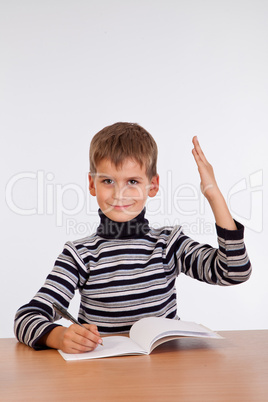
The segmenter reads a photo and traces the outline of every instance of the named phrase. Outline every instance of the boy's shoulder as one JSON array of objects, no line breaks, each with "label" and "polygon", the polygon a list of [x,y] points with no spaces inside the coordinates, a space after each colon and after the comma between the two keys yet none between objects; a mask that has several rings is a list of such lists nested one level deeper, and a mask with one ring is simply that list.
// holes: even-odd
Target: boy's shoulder
[{"label": "boy's shoulder", "polygon": [[167,238],[172,237],[175,235],[180,235],[182,232],[182,226],[178,225],[170,226],[171,225],[167,226],[155,227],[150,227],[150,232],[149,232],[152,236],[160,238]]},{"label": "boy's shoulder", "polygon": [[89,235],[82,238],[75,239],[67,242],[66,244],[72,244],[74,247],[79,248],[79,247],[89,245],[89,246],[92,245],[96,244],[96,241],[97,243],[99,236],[95,233],[93,233]]},{"label": "boy's shoulder", "polygon": [[172,234],[177,233],[181,233],[182,231],[182,226],[178,225],[174,225],[174,226],[169,225],[167,226],[159,226],[161,227],[154,226],[150,227],[150,233],[155,236],[169,236]]}]

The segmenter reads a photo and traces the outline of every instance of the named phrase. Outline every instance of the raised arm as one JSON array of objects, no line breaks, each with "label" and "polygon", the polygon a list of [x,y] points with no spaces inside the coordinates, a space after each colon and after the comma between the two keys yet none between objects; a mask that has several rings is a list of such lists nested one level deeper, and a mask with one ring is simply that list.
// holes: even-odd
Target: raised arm
[{"label": "raised arm", "polygon": [[231,215],[225,200],[217,184],[214,174],[212,165],[208,162],[201,148],[198,140],[196,136],[192,140],[194,147],[192,152],[196,162],[200,176],[201,184],[200,183],[201,190],[204,195],[208,201],[210,205],[214,215],[215,219],[217,225],[225,229],[232,230],[236,230],[237,228],[235,223]]}]

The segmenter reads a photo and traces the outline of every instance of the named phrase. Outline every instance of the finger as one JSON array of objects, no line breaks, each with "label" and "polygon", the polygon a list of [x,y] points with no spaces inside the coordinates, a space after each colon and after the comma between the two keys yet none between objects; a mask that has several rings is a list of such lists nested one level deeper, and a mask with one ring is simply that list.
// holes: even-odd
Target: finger
[{"label": "finger", "polygon": [[76,350],[76,354],[77,353],[92,351],[98,346],[98,344],[84,337],[78,335],[72,339],[71,347],[75,350]]},{"label": "finger", "polygon": [[207,160],[203,152],[198,140],[197,136],[195,136],[192,141],[194,146],[194,149],[196,153],[202,162],[203,161],[205,164],[207,161]]},{"label": "finger", "polygon": [[97,338],[94,338],[96,340],[97,339],[97,343],[102,343],[102,340],[100,334],[96,325],[92,324],[83,324],[84,327],[89,331],[97,336]]},{"label": "finger", "polygon": [[197,136],[195,136],[192,138],[192,142],[194,146],[196,145],[198,141]]},{"label": "finger", "polygon": [[200,156],[200,152],[199,154],[200,147],[198,141],[197,136],[194,136],[192,140],[192,142],[194,146],[193,150],[192,148],[192,153],[194,157],[196,162],[199,163],[200,159],[201,159]]},{"label": "finger", "polygon": [[196,150],[194,149],[196,148],[192,149],[192,153],[197,164],[197,166],[200,162],[200,158]]},{"label": "finger", "polygon": [[83,326],[92,332],[100,336],[98,329],[98,327],[96,325],[92,324],[83,324]]},{"label": "finger", "polygon": [[68,353],[83,353],[95,351],[96,347],[95,345],[82,345],[78,343],[72,342],[69,346],[68,350],[67,348],[66,351]]},{"label": "finger", "polygon": [[72,340],[76,345],[75,347],[81,351],[91,350],[95,349],[98,345],[98,344],[102,343],[102,340],[96,328],[96,326],[94,326],[93,330],[97,331],[97,333],[91,331],[90,329],[90,325],[84,324],[88,326],[87,327],[81,326],[74,324],[72,329],[73,335],[71,336]]},{"label": "finger", "polygon": [[91,351],[95,349],[97,345],[96,344],[77,334],[73,332],[66,334],[66,335],[62,341],[62,345],[60,349],[67,353],[76,353],[87,352]]},{"label": "finger", "polygon": [[194,144],[194,148],[198,153],[198,146],[200,149],[200,146],[197,136],[194,136],[192,140],[193,146]]},{"label": "finger", "polygon": [[102,343],[102,340],[99,333],[97,328],[96,325],[90,324],[83,324],[83,326],[79,326],[79,334],[85,338],[88,339],[96,344]]},{"label": "finger", "polygon": [[204,161],[201,158],[199,154],[195,148],[193,148],[192,151],[192,153],[194,157],[196,163],[199,169],[200,167],[201,169],[202,165],[204,165]]}]

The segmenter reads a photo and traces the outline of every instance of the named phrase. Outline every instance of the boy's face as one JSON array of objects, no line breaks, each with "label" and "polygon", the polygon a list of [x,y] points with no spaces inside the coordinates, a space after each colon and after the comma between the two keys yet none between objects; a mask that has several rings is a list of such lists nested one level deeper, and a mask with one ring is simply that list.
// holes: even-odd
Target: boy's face
[{"label": "boy's face", "polygon": [[143,209],[145,205],[148,196],[152,197],[156,195],[159,187],[159,175],[155,176],[150,180],[146,174],[145,166],[141,167],[137,161],[127,158],[118,169],[109,159],[104,159],[99,162],[97,168],[97,172],[93,175],[89,174],[89,187],[91,195],[96,196],[99,207],[106,216],[112,220],[118,222],[125,222],[130,220],[137,216]]}]

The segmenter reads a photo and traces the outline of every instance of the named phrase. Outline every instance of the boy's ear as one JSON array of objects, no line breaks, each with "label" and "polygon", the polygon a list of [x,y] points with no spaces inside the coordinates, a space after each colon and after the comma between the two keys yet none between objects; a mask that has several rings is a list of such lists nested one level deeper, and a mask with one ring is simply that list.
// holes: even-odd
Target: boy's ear
[{"label": "boy's ear", "polygon": [[154,176],[153,177],[151,180],[150,187],[148,195],[150,197],[154,197],[157,193],[159,189],[159,176],[158,174]]},{"label": "boy's ear", "polygon": [[96,196],[96,191],[94,181],[93,175],[92,177],[91,173],[88,174],[89,182],[89,189],[90,193],[92,196]]}]

